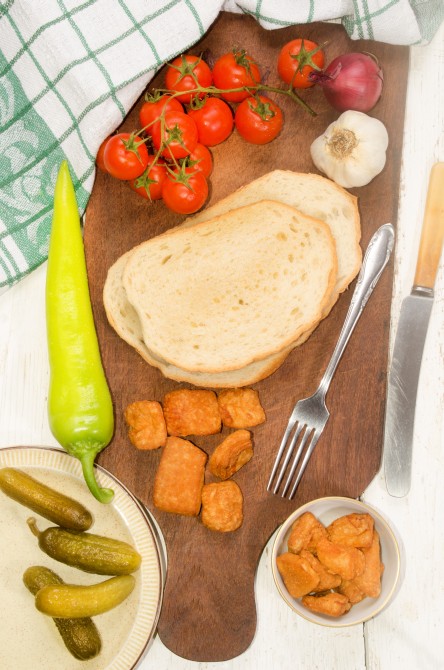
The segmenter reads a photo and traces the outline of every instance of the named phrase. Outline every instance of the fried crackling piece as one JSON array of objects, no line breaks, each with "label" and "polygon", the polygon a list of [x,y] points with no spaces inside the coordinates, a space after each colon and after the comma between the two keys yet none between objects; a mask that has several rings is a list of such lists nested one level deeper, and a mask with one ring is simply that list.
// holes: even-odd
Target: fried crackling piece
[{"label": "fried crackling piece", "polygon": [[333,521],[327,528],[327,533],[331,542],[345,546],[349,546],[359,548],[370,547],[372,543],[374,525],[374,521],[370,514],[366,513],[362,514],[352,513],[340,517]]},{"label": "fried crackling piece", "polygon": [[201,512],[202,523],[211,530],[222,532],[231,532],[236,530],[242,525],[243,517],[243,497],[240,487],[233,481],[224,481],[204,485],[202,492],[202,514]]},{"label": "fried crackling piece", "polygon": [[218,401],[221,419],[223,423],[226,427],[238,429],[243,429],[256,426],[266,421],[265,413],[261,405],[257,391],[249,388],[239,388],[237,389],[227,389],[220,392],[218,396]]},{"label": "fried crackling piece", "polygon": [[302,604],[309,609],[314,612],[334,617],[339,617],[351,609],[351,603],[345,595],[338,593],[332,592],[322,596],[309,596],[307,595],[302,598]]},{"label": "fried crackling piece", "polygon": [[320,577],[318,573],[310,564],[307,560],[299,555],[287,552],[278,556],[276,560],[278,569],[281,576],[288,591],[292,597],[297,598],[314,591],[320,582]]},{"label": "fried crackling piece", "polygon": [[318,543],[316,549],[317,557],[329,572],[340,575],[342,579],[347,580],[353,579],[363,573],[365,566],[365,557],[361,550],[354,547],[346,547],[332,542],[326,538],[322,538]]},{"label": "fried crackling piece", "polygon": [[365,595],[356,584],[355,580],[342,580],[341,584],[338,587],[338,592],[346,596],[353,605],[358,603],[364,599]]},{"label": "fried crackling piece", "polygon": [[331,574],[310,551],[302,550],[299,555],[308,561],[312,568],[316,571],[320,578],[318,585],[312,591],[316,593],[336,588],[341,584],[341,577],[336,574]]},{"label": "fried crackling piece", "polygon": [[242,429],[234,432],[227,436],[215,449],[209,460],[209,468],[212,474],[220,479],[225,480],[229,478],[251,459],[253,455],[253,449],[251,435],[249,431]]},{"label": "fried crackling piece", "polygon": [[134,402],[127,406],[124,412],[124,418],[129,427],[128,435],[131,442],[135,447],[141,450],[153,450],[165,445],[167,437],[166,426],[162,408],[159,402],[143,400]]},{"label": "fried crackling piece", "polygon": [[288,550],[293,553],[298,553],[304,549],[314,553],[318,542],[322,538],[327,536],[326,530],[319,520],[310,512],[306,512],[299,517],[294,521],[288,540]]},{"label": "fried crackling piece", "polygon": [[167,512],[191,516],[198,516],[201,505],[201,497],[204,480],[204,472],[207,459],[207,454],[187,440],[175,437],[168,437],[156,474],[154,484],[154,505],[159,509]]},{"label": "fried crackling piece", "polygon": [[373,540],[371,546],[362,550],[365,558],[365,567],[363,573],[359,575],[353,580],[353,584],[366,596],[374,598],[380,596],[381,586],[381,577],[384,567],[381,561],[380,552],[380,544],[379,535],[375,529],[373,536]]},{"label": "fried crackling piece", "polygon": [[216,394],[212,391],[204,390],[176,389],[166,394],[163,401],[163,408],[168,434],[174,436],[203,435],[211,435],[221,432],[221,418]]}]

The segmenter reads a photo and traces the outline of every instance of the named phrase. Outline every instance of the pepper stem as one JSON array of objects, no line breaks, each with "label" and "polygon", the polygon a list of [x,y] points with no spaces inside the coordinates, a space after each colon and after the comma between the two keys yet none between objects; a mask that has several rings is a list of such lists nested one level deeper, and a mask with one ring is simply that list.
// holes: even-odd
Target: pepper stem
[{"label": "pepper stem", "polygon": [[114,496],[114,492],[112,489],[102,488],[97,483],[94,472],[94,462],[96,454],[94,450],[90,449],[82,453],[76,455],[79,459],[82,466],[83,474],[84,478],[89,489],[93,496],[100,502],[106,504],[111,502]]}]

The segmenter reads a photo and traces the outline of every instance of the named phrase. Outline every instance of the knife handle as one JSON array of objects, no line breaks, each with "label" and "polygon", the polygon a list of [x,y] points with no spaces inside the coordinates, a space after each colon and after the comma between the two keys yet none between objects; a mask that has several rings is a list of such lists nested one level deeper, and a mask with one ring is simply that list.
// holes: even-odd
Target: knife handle
[{"label": "knife handle", "polygon": [[444,238],[444,162],[440,162],[433,165],[430,176],[420,243],[414,281],[414,285],[429,288],[433,288],[439,264]]}]

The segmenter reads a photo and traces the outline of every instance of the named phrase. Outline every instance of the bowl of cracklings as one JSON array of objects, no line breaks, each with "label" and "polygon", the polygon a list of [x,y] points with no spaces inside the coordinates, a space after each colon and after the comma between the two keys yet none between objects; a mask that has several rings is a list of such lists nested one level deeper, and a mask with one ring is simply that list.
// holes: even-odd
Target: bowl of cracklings
[{"label": "bowl of cracklings", "polygon": [[329,627],[344,627],[362,623],[374,617],[387,607],[396,594],[400,583],[401,563],[400,546],[394,531],[386,519],[375,509],[361,501],[343,497],[325,497],[307,503],[293,512],[281,526],[276,534],[272,554],[272,567],[275,584],[284,601],[298,614],[310,622]]}]

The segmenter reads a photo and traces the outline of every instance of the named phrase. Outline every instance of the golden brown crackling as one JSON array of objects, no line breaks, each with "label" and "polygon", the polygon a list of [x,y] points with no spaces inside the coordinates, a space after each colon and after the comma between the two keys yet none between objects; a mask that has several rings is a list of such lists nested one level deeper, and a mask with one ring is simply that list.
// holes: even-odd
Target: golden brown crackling
[{"label": "golden brown crackling", "polygon": [[217,398],[213,391],[207,390],[176,389],[166,394],[163,400],[163,408],[168,434],[173,436],[208,435],[219,433],[221,429],[221,420]]},{"label": "golden brown crackling", "polygon": [[313,591],[318,585],[320,581],[320,577],[318,573],[307,560],[299,555],[287,552],[278,556],[276,560],[278,569],[281,576],[288,591],[293,598],[298,598]]},{"label": "golden brown crackling", "polygon": [[351,603],[345,595],[338,593],[332,592],[322,596],[311,596],[307,595],[302,598],[302,604],[309,609],[314,612],[334,617],[339,617],[351,609]]},{"label": "golden brown crackling", "polygon": [[236,530],[242,525],[243,519],[243,496],[240,488],[233,480],[218,482],[204,485],[202,492],[202,509],[201,518],[204,525],[211,530],[221,532],[231,532]]},{"label": "golden brown crackling", "polygon": [[312,568],[316,571],[319,576],[320,580],[313,592],[321,592],[336,588],[341,584],[341,578],[339,575],[330,573],[310,551],[302,550],[299,555],[308,561]]},{"label": "golden brown crackling", "polygon": [[342,594],[346,596],[352,604],[356,604],[363,600],[365,596],[357,585],[356,586],[355,580],[342,580],[341,584],[338,586],[337,591]]},{"label": "golden brown crackling", "polygon": [[364,571],[365,563],[364,553],[361,550],[354,547],[346,547],[336,544],[323,537],[317,544],[316,552],[319,560],[331,573],[340,575],[342,579],[353,579]]},{"label": "golden brown crackling", "polygon": [[379,535],[375,529],[373,535],[373,539],[370,547],[361,550],[365,558],[365,567],[363,572],[352,580],[341,585],[340,591],[348,596],[352,600],[349,593],[354,594],[356,598],[359,592],[364,596],[375,598],[380,595],[381,587],[381,577],[384,567],[381,561]]},{"label": "golden brown crackling", "polygon": [[337,544],[359,548],[370,547],[372,543],[373,537],[374,521],[370,514],[366,513],[362,514],[352,513],[340,517],[332,522],[327,528],[327,532],[330,540]]},{"label": "golden brown crackling", "polygon": [[253,448],[251,434],[248,430],[242,429],[230,434],[216,447],[209,460],[209,468],[212,474],[220,479],[225,480],[232,476],[252,458],[253,454]]},{"label": "golden brown crackling", "polygon": [[162,511],[190,516],[198,516],[201,506],[201,498],[207,454],[189,441],[176,437],[168,437],[156,474],[154,484],[154,505]]},{"label": "golden brown crackling", "polygon": [[262,424],[266,419],[265,413],[256,390],[249,388],[238,388],[234,389],[227,389],[220,392],[218,396],[218,400],[220,415],[224,426],[237,429],[244,429]]},{"label": "golden brown crackling", "polygon": [[136,448],[143,450],[153,450],[165,445],[167,437],[167,433],[165,421],[161,405],[159,402],[155,401],[141,400],[143,401],[136,401],[127,406],[124,412],[125,420],[129,427],[128,435],[131,442]]},{"label": "golden brown crackling", "polygon": [[290,552],[297,553],[304,549],[308,550],[312,553],[316,551],[316,547],[319,540],[328,536],[325,528],[319,520],[310,512],[306,512],[299,517],[294,521],[288,540],[288,548]]}]

